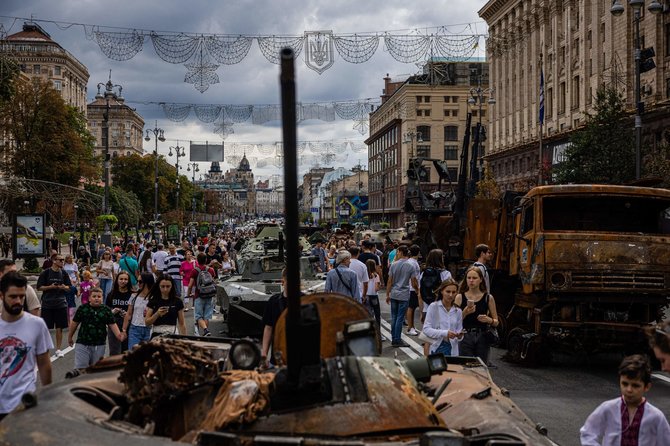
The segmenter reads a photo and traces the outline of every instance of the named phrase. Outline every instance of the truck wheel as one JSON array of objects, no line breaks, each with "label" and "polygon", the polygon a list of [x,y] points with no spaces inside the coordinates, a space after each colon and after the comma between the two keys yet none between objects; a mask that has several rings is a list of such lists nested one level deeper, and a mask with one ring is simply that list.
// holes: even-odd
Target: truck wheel
[{"label": "truck wheel", "polygon": [[526,334],[526,330],[520,327],[515,327],[508,333],[507,338],[507,347],[508,351],[506,355],[505,354],[505,359],[511,362],[518,363],[522,361],[521,356],[524,348],[525,340],[524,335]]}]

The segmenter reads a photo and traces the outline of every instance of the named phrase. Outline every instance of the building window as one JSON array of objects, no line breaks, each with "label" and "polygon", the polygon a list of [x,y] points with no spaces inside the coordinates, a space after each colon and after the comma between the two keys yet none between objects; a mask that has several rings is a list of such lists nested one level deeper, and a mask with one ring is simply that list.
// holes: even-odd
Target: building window
[{"label": "building window", "polygon": [[421,117],[422,115],[422,110],[418,109],[416,111],[416,115],[417,117]]},{"label": "building window", "polygon": [[417,147],[417,151],[416,155],[419,157],[430,158],[430,145],[418,145]]},{"label": "building window", "polygon": [[54,75],[60,76],[61,74],[61,67],[57,65],[54,68]]},{"label": "building window", "polygon": [[33,68],[33,74],[41,74],[41,66],[39,65],[34,65]]},{"label": "building window", "polygon": [[422,103],[423,96],[416,96],[416,102],[418,103]]},{"label": "building window", "polygon": [[579,76],[575,76],[573,80],[573,89],[572,108],[578,108],[580,105],[580,97],[579,99],[580,91],[580,78]]},{"label": "building window", "polygon": [[418,135],[417,136],[417,140],[419,136],[420,135],[421,140],[426,141],[431,141],[431,127],[429,126],[417,126],[416,130]]},{"label": "building window", "polygon": [[444,129],[444,140],[447,141],[458,141],[458,126],[445,126]]},{"label": "building window", "polygon": [[444,110],[444,115],[445,117],[449,117],[450,115],[450,110]]},{"label": "building window", "polygon": [[428,110],[424,110],[424,116],[429,117],[431,116],[431,111],[429,108]]},{"label": "building window", "polygon": [[458,96],[452,96],[451,99],[453,103],[458,103]]},{"label": "building window", "polygon": [[458,168],[454,167],[451,167],[447,169],[449,176],[450,182],[457,182],[458,180]]},{"label": "building window", "polygon": [[451,97],[449,96],[444,96],[444,102],[446,103],[450,103],[450,101]]},{"label": "building window", "polygon": [[565,82],[561,82],[559,85],[558,109],[558,113],[562,115],[565,111],[566,101],[566,87]]},{"label": "building window", "polygon": [[458,115],[458,110],[452,110],[451,113],[453,117],[457,117]]},{"label": "building window", "polygon": [[58,80],[54,80],[53,83],[54,89],[58,91],[61,91],[62,89],[62,81]]},{"label": "building window", "polygon": [[457,145],[445,145],[444,148],[444,160],[457,160],[458,158],[458,154],[459,150]]},{"label": "building window", "polygon": [[424,103],[430,103],[431,101],[431,97],[429,96],[424,96]]}]

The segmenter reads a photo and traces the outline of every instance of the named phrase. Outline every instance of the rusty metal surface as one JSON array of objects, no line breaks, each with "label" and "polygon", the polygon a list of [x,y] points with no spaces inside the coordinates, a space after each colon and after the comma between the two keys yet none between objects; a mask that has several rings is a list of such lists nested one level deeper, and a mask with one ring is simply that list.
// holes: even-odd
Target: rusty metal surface
[{"label": "rusty metal surface", "polygon": [[606,194],[610,195],[615,194],[640,196],[659,197],[670,198],[670,190],[666,189],[658,188],[629,186],[607,185],[579,184],[581,185],[559,185],[541,186],[531,189],[525,196],[529,198],[536,196],[547,195],[574,194],[587,194],[591,195]]},{"label": "rusty metal surface", "polygon": [[275,414],[260,418],[244,432],[270,432],[278,434],[329,436],[339,437],[362,436],[373,436],[385,432],[405,433],[425,429],[437,429],[444,428],[444,424],[434,407],[418,390],[414,379],[399,361],[388,358],[366,357],[357,359],[367,389],[368,401],[345,404],[325,404],[292,412]]},{"label": "rusty metal surface", "polygon": [[261,373],[254,371],[237,371],[224,372],[221,376],[223,382],[213,404],[200,428],[206,430],[219,430],[229,427],[252,423],[267,408],[269,401],[270,387],[275,375],[271,373]]},{"label": "rusty metal surface", "polygon": [[[317,293],[301,297],[301,304],[316,304],[321,320],[320,334],[321,358],[335,357],[337,353],[336,335],[343,330],[346,322],[358,321],[370,319],[371,315],[365,307],[348,297],[333,293]],[[273,351],[281,354],[284,361],[288,361],[286,353],[286,312],[284,312],[277,321],[274,332]],[[381,340],[378,336],[376,340],[378,349],[381,350]]]},{"label": "rusty metal surface", "polygon": [[[453,380],[435,403],[441,417],[448,428],[464,432],[484,434],[507,434],[512,435],[524,441],[529,445],[554,445],[549,439],[537,432],[535,425],[518,407],[509,397],[504,395],[500,388],[494,384],[486,367],[481,364],[475,362],[463,364],[449,364],[448,371],[433,377],[430,383],[431,387],[438,388],[447,379]],[[482,399],[475,398],[476,394],[485,395]]]}]

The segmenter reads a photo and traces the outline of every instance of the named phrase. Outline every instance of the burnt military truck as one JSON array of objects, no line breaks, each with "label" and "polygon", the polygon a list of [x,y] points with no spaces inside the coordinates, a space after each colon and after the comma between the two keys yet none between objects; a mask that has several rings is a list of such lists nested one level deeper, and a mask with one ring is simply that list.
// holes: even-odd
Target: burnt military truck
[{"label": "burnt military truck", "polygon": [[420,171],[424,162],[432,161],[441,179],[446,172],[443,161],[414,158],[410,163],[406,209],[417,214],[416,239],[425,255],[429,249],[438,247],[444,250],[446,259],[455,272],[471,265],[475,258],[474,247],[484,242],[495,250],[492,293],[495,297],[501,319],[500,333],[511,359],[533,362],[545,360],[552,349],[593,353],[606,350],[633,351],[641,349],[643,342],[641,327],[661,320],[670,300],[670,190],[645,187],[605,185],[553,185],[536,187],[525,193],[506,192],[500,200],[466,198],[464,179],[459,177],[459,188],[449,191],[438,190],[427,193],[422,189]]},{"label": "burnt military truck", "polygon": [[570,351],[582,350],[591,353],[609,349],[632,350],[640,347],[643,341],[640,328],[661,319],[670,301],[670,190],[641,187],[602,185],[557,185],[536,187],[524,195],[507,194],[501,201],[473,199],[468,207],[463,241],[465,258],[473,258],[472,250],[477,243],[486,243],[495,249],[495,268],[502,284],[513,284],[513,295],[495,295],[505,317],[504,323],[510,356],[520,359],[542,359],[536,356],[548,352],[547,345]]}]

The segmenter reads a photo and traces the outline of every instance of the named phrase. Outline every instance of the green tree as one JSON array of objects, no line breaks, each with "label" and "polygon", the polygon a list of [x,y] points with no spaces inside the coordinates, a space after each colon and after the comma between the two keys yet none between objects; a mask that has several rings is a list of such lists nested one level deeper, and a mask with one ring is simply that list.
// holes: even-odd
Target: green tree
[{"label": "green tree", "polygon": [[[142,157],[133,153],[133,155],[113,158],[111,169],[114,184],[118,187],[134,194],[139,201],[145,220],[149,221],[153,219],[154,205],[154,187],[155,159],[154,155]],[[164,213],[175,209],[177,177],[174,166],[169,165],[163,157],[159,155],[158,172],[159,194],[159,212]],[[195,188],[185,175],[179,175],[179,181],[180,189],[179,202],[181,209],[189,209],[191,201]]]},{"label": "green tree", "polygon": [[83,114],[65,103],[59,93],[48,83],[35,80],[17,82],[15,94],[7,101],[0,104],[0,133],[11,135],[0,149],[2,153],[2,168],[12,176],[43,180],[76,187],[83,181],[90,181],[100,179],[100,163],[93,155],[93,138],[86,128],[86,122]]},{"label": "green tree", "polygon": [[4,55],[0,55],[0,103],[7,101],[14,95],[15,89],[15,82],[18,77],[19,71],[18,65],[15,61]]},{"label": "green tree", "polygon": [[586,114],[585,128],[574,133],[570,140],[571,144],[565,153],[565,160],[553,170],[557,183],[585,183],[622,184],[633,180],[635,176],[635,152],[634,135],[623,97],[614,87],[602,85],[597,91],[594,104],[595,115]]}]

